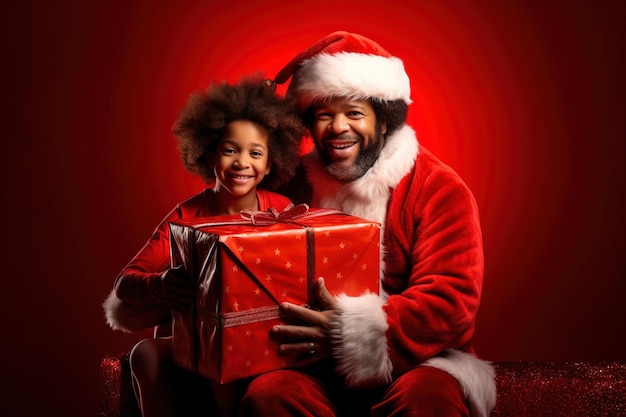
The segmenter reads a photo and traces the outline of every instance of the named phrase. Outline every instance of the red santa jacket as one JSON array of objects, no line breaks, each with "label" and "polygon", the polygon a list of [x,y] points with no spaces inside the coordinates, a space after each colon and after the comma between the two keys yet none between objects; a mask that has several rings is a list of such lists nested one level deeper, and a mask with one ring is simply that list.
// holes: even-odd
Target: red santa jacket
[{"label": "red santa jacket", "polygon": [[387,139],[379,159],[363,177],[348,183],[338,182],[327,174],[315,149],[305,157],[303,164],[312,189],[311,206],[339,209],[353,215],[380,222],[383,226],[381,289],[382,296],[339,297],[341,313],[334,324],[334,347],[339,369],[349,384],[356,385],[378,381],[388,382],[416,366],[429,365],[445,370],[457,378],[468,394],[474,415],[487,416],[495,405],[494,366],[473,356],[471,344],[483,281],[483,247],[477,205],[469,189],[456,173],[427,150],[419,145],[413,130],[406,126]]}]

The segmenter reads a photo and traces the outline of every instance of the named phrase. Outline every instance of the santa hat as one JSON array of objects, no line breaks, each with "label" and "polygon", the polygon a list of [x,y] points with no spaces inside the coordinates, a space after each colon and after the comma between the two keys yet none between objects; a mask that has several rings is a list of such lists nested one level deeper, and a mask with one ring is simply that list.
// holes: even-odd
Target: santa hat
[{"label": "santa hat", "polygon": [[409,78],[400,59],[392,55],[375,42],[363,36],[343,31],[332,33],[315,43],[292,59],[276,76],[274,81],[278,84],[283,84],[291,77],[293,77],[286,95],[295,96],[299,109],[304,110],[314,101],[338,96],[354,99],[377,99],[383,101],[402,99],[406,104],[411,104]]}]

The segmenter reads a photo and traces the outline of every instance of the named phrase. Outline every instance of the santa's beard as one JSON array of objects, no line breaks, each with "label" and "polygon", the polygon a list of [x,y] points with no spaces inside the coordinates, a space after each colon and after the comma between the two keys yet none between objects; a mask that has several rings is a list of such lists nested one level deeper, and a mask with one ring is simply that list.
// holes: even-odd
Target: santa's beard
[{"label": "santa's beard", "polygon": [[[357,179],[363,176],[374,164],[377,160],[381,152],[384,145],[384,138],[381,127],[377,125],[374,139],[367,148],[361,148],[353,164],[345,166],[334,164],[331,158],[318,146],[318,150],[327,171],[333,178],[343,182],[349,182]],[[360,142],[363,143],[362,136]]]}]

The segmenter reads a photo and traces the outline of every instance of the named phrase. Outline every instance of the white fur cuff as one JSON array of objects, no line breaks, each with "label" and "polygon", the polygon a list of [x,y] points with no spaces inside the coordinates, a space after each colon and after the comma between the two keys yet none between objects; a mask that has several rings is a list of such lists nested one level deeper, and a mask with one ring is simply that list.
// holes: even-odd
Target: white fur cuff
[{"label": "white fur cuff", "polygon": [[344,376],[349,386],[362,386],[391,382],[392,363],[387,353],[387,342],[385,334],[388,328],[385,314],[382,308],[384,302],[377,294],[366,294],[359,297],[350,297],[342,294],[337,297],[340,312],[335,318],[332,329],[333,349],[334,355],[337,360],[339,373]]},{"label": "white fur cuff", "polygon": [[114,330],[119,330],[127,332],[134,332],[151,328],[167,322],[171,316],[171,312],[169,309],[157,308],[145,308],[134,306],[125,302],[118,298],[113,289],[104,302],[103,307],[107,324]]},{"label": "white fur cuff", "polygon": [[468,353],[452,349],[446,349],[442,355],[430,359],[423,363],[423,366],[429,366],[437,368],[446,372],[453,376],[460,384],[466,397],[470,404],[471,415],[474,417],[489,417],[495,407],[497,395],[495,377],[495,368],[492,363],[480,359]]}]

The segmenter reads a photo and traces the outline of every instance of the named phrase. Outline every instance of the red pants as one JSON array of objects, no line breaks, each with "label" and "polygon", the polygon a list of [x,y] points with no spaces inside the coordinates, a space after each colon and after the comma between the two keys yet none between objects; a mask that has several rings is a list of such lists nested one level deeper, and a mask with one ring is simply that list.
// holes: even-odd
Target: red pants
[{"label": "red pants", "polygon": [[267,373],[256,378],[250,383],[241,403],[240,417],[292,417],[297,416],[326,417],[347,416],[345,417],[444,416],[448,417],[459,416],[469,417],[469,411],[459,383],[450,375],[438,369],[430,367],[419,367],[401,376],[386,389],[348,390],[341,387],[339,378],[326,371],[318,372],[314,375],[293,370],[284,370]]}]

